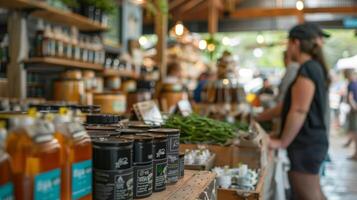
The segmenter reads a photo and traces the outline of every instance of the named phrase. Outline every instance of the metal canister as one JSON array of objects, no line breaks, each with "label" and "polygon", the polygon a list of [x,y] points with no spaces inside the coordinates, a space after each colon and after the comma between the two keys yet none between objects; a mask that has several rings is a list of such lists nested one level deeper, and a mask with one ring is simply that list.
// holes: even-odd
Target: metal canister
[{"label": "metal canister", "polygon": [[156,192],[162,191],[166,189],[167,166],[167,153],[166,155],[167,149],[167,136],[163,134],[144,134],[153,137],[153,155],[154,153],[153,159],[154,157],[153,164],[153,191]]},{"label": "metal canister", "polygon": [[133,173],[132,160],[133,140],[114,137],[101,137],[93,140],[93,192],[93,199],[110,200],[125,200],[133,198]]},{"label": "metal canister", "polygon": [[179,178],[182,178],[184,176],[184,172],[185,168],[184,166],[185,154],[181,152],[179,154]]},{"label": "metal canister", "polygon": [[167,157],[168,161],[167,168],[167,184],[170,184],[175,183],[178,181],[179,177],[179,141],[180,133],[179,129],[178,129],[158,128],[160,129],[150,129],[149,132],[153,134],[163,134],[167,136]]},{"label": "metal canister", "polygon": [[133,194],[134,198],[142,198],[147,197],[151,195],[153,190],[153,138],[149,136],[137,135],[127,135],[125,136],[121,136],[121,138],[129,139],[134,140],[133,150],[134,182],[134,190]]}]

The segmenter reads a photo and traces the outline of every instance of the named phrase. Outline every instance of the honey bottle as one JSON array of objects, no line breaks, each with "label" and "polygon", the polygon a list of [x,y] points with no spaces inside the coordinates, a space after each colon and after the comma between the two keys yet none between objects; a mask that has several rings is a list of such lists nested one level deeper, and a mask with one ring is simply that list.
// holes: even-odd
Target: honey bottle
[{"label": "honey bottle", "polygon": [[56,116],[54,120],[55,128],[55,135],[61,146],[61,153],[62,173],[61,177],[62,199],[71,199],[92,200],[92,146],[90,138],[82,125],[75,120],[71,121],[68,115],[65,115],[62,108],[60,114]]},{"label": "honey bottle", "polygon": [[[5,147],[6,151],[11,157],[11,166],[13,173],[13,182],[15,193],[16,199],[21,199],[24,195],[23,193],[24,181],[23,177],[25,164],[25,155],[26,153],[25,148],[29,143],[26,138],[25,127],[30,126],[34,123],[34,118],[27,116],[8,116],[9,124],[11,124],[8,135],[5,141]],[[26,147],[29,148],[31,147]]]},{"label": "honey bottle", "polygon": [[12,172],[10,164],[10,159],[7,153],[4,151],[3,146],[3,138],[6,134],[5,126],[1,121],[0,124],[0,198],[1,200],[10,199],[14,199],[14,188],[12,176]]},{"label": "honey bottle", "polygon": [[32,123],[19,123],[19,126],[10,133],[6,142],[7,151],[13,159],[12,167],[14,172],[15,194],[16,199],[27,200],[57,199],[61,199],[60,186],[61,182],[60,173],[61,175],[60,154],[60,146],[58,142],[54,137],[54,128],[52,124],[47,121],[39,119],[35,119]]},{"label": "honey bottle", "polygon": [[8,154],[4,151],[2,147],[0,147],[0,199],[14,199],[14,187],[13,183],[11,167],[10,166],[10,160]]}]

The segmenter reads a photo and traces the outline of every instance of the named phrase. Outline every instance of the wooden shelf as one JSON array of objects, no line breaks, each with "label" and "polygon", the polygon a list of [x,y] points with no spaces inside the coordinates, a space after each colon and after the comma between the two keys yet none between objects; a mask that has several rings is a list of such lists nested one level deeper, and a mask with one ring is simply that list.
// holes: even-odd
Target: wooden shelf
[{"label": "wooden shelf", "polygon": [[126,77],[130,78],[137,79],[141,76],[140,75],[132,71],[126,70],[122,70],[108,69],[104,69],[102,75],[105,77],[114,77],[112,76]]},{"label": "wooden shelf", "polygon": [[103,66],[99,64],[88,63],[84,62],[71,60],[67,59],[58,58],[46,57],[34,57],[25,61],[25,64],[45,64],[49,66],[58,66],[63,67],[76,68],[94,70],[102,70],[103,68]]},{"label": "wooden shelf", "polygon": [[154,193],[149,197],[142,200],[174,200],[181,199],[188,200],[205,199],[204,197],[206,196],[205,191],[209,197],[213,190],[215,190],[214,185],[215,174],[211,172],[207,171],[197,171],[185,170],[185,174],[183,178],[179,180],[176,184],[168,185],[165,191]]},{"label": "wooden shelf", "polygon": [[68,11],[63,10],[50,6],[44,2],[33,0],[0,0],[0,7],[10,9],[14,9],[27,10],[32,11],[31,15],[35,17],[43,18],[43,19],[51,22],[69,26],[73,26],[77,27],[80,31],[106,31],[107,27],[104,26],[97,22],[95,22],[84,16]]}]

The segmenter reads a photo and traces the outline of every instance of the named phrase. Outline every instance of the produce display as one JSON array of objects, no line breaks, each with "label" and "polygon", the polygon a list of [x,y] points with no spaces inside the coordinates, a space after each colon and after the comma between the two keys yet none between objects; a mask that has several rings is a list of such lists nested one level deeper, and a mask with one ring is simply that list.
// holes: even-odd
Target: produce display
[{"label": "produce display", "polygon": [[226,144],[230,140],[238,136],[238,132],[234,125],[228,123],[215,120],[205,117],[200,116],[195,114],[192,114],[186,117],[175,115],[168,118],[165,123],[163,127],[172,128],[176,128],[181,130],[180,142],[185,143],[196,143],[217,144]]}]

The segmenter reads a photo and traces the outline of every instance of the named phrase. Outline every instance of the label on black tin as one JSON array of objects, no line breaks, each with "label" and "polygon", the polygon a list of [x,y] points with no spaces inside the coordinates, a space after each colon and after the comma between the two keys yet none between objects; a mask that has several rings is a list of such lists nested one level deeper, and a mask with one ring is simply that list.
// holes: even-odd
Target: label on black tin
[{"label": "label on black tin", "polygon": [[134,198],[139,197],[145,197],[151,194],[152,193],[153,185],[153,165],[151,164],[144,166],[134,166]]},{"label": "label on black tin", "polygon": [[178,181],[179,177],[179,155],[177,154],[168,154],[167,157],[168,157],[167,174],[167,183],[174,183]]},{"label": "label on black tin", "polygon": [[94,199],[99,200],[121,200],[132,199],[133,195],[133,173],[132,169],[124,170],[101,170],[93,169],[94,177]]},{"label": "label on black tin", "polygon": [[155,142],[153,145],[155,151],[153,152],[155,153],[154,158],[157,160],[166,159],[166,155],[167,143],[166,141],[162,142]]},{"label": "label on black tin", "polygon": [[132,167],[132,149],[130,148],[126,148],[120,147],[122,148],[112,147],[103,147],[95,145],[94,144],[93,153],[93,168],[99,169],[112,170],[123,170],[128,169]]},{"label": "label on black tin", "polygon": [[154,191],[160,191],[166,188],[167,169],[167,159],[164,159],[159,161],[155,160],[153,165],[154,167]]},{"label": "label on black tin", "polygon": [[169,154],[171,152],[178,152],[179,150],[179,146],[180,142],[179,139],[179,135],[171,135],[167,138],[169,138],[168,143],[168,150]]}]

